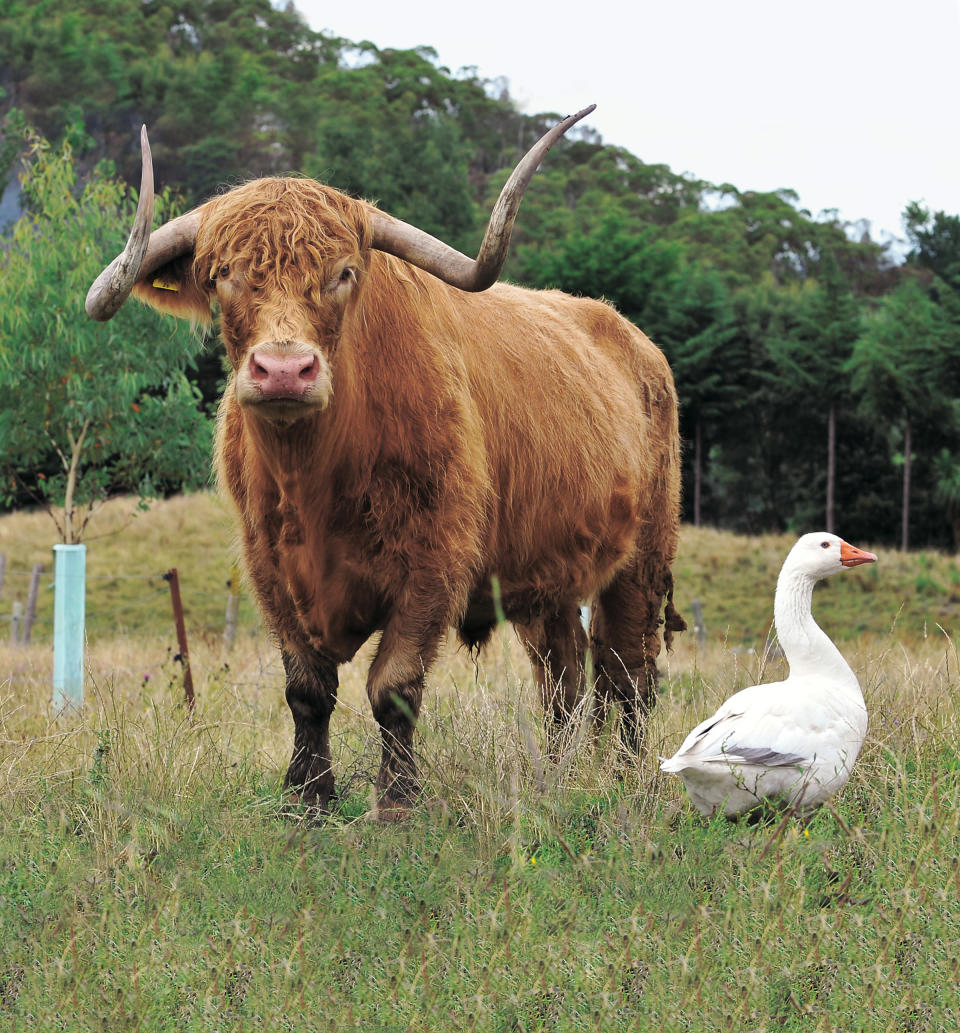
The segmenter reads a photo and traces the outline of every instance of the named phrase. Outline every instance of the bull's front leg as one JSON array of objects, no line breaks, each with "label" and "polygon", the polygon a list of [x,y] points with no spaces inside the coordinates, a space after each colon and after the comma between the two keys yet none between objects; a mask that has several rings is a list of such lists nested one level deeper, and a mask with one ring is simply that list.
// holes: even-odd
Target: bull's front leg
[{"label": "bull's front leg", "polygon": [[334,780],[329,733],[329,722],[336,703],[338,683],[337,666],[332,660],[308,648],[293,651],[284,648],[282,656],[286,677],[286,698],[294,720],[294,740],[293,753],[283,786],[296,794],[301,802],[318,810],[327,810],[334,795]]},{"label": "bull's front leg", "polygon": [[378,803],[376,817],[382,821],[398,821],[408,817],[420,791],[413,746],[414,731],[421,704],[425,676],[435,657],[448,621],[437,613],[434,605],[433,613],[428,615],[406,607],[395,612],[386,625],[367,679],[367,690],[373,714],[381,730],[381,761],[377,782]]}]

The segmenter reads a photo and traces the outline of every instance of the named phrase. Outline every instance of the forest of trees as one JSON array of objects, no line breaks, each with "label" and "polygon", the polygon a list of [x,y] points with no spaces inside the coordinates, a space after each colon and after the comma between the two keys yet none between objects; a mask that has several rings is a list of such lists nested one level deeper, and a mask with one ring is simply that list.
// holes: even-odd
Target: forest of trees
[{"label": "forest of trees", "polygon": [[[606,298],[644,329],[667,354],[677,379],[685,454],[685,519],[749,532],[833,526],[856,541],[956,548],[960,533],[960,216],[910,205],[903,214],[908,256],[896,260],[861,227],[803,212],[791,192],[760,193],[700,181],[606,144],[593,131],[577,128],[557,146],[531,184],[519,216],[506,275],[517,282]],[[265,0],[0,0],[0,190],[42,153],[70,163],[75,197],[92,183],[138,182],[140,123],[149,125],[158,182],[173,192],[167,203],[182,207],[253,175],[299,171],[369,200],[474,254],[492,202],[519,155],[563,113],[521,114],[504,83],[441,68],[433,51],[381,49],[312,32],[291,4],[276,7]],[[176,346],[205,420],[222,379],[218,350]],[[6,505],[26,503],[38,470],[59,466],[53,448],[47,458],[31,456],[29,469],[6,454]],[[41,346],[30,322],[5,320],[0,366],[15,371],[14,357]],[[14,268],[31,236],[8,226],[0,240],[1,277]],[[169,322],[129,325],[144,354],[143,333],[173,337]],[[96,483],[101,490],[131,489],[122,464]],[[24,219],[43,221],[36,192],[23,191]],[[82,319],[82,294],[63,299],[63,319]],[[94,267],[122,245],[123,225],[114,251],[88,256]],[[179,486],[167,469],[157,481],[170,490]],[[195,483],[205,471],[190,470],[182,483]],[[158,398],[157,385],[143,387],[144,398]]]}]

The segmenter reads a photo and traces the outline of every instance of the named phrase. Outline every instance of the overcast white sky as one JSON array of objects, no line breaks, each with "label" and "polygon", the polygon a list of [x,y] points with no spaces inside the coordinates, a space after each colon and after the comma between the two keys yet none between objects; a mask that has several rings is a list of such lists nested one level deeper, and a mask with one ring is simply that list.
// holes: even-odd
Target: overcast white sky
[{"label": "overcast white sky", "polygon": [[901,214],[908,201],[921,200],[934,210],[960,213],[960,0],[711,0],[558,0],[534,5],[518,0],[491,0],[471,4],[427,0],[365,0],[352,4],[293,0],[312,26],[355,41],[370,40],[380,48],[431,45],[451,72],[469,64],[485,77],[505,76],[521,110],[571,112],[596,102],[590,123],[610,143],[624,146],[643,160],[745,190],[795,189],[812,215],[835,207],[844,219],[869,219],[876,240],[902,236]]}]

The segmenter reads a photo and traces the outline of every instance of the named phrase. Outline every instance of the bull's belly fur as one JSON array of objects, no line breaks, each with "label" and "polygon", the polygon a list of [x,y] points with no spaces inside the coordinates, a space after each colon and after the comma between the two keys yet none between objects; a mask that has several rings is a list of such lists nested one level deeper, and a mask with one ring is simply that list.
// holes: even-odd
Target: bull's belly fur
[{"label": "bull's belly fur", "polygon": [[[497,549],[504,535],[503,516],[481,521],[473,510],[495,512],[493,505],[471,504],[471,512],[445,513],[440,522],[462,528],[456,551],[442,538],[427,543],[412,534],[410,525],[424,517],[413,508],[406,520],[399,520],[395,506],[388,511],[391,519],[348,533],[341,530],[343,499],[327,513],[325,493],[315,491],[299,498],[275,492],[267,505],[268,494],[244,495],[241,481],[224,480],[241,512],[247,565],[265,617],[285,648],[306,644],[340,663],[348,661],[401,605],[411,584],[432,575],[436,583],[423,605],[472,646],[485,640],[499,618],[526,625],[564,605],[593,598],[634,556],[641,520],[637,506],[629,503],[621,480],[604,503],[570,515],[553,499],[541,499],[542,511],[524,522],[530,532],[520,544],[512,535],[512,550]],[[356,509],[370,511],[369,501],[357,500]]]},{"label": "bull's belly fur", "polygon": [[[375,555],[387,552],[374,533],[372,549],[328,533],[282,536],[276,548],[276,576],[271,594],[260,602],[282,639],[292,644],[304,640],[339,663],[348,662],[373,634],[381,630],[387,617],[400,603],[404,585],[396,581],[395,565],[384,559],[379,566]],[[563,543],[549,553],[532,554],[502,570],[484,568],[463,587],[447,583],[450,595],[445,624],[456,629],[462,640],[472,646],[482,644],[500,619],[526,625],[555,611],[561,604],[590,600],[634,556],[636,524],[620,525],[616,535],[571,530]],[[254,542],[247,558],[256,562],[258,550]]]}]

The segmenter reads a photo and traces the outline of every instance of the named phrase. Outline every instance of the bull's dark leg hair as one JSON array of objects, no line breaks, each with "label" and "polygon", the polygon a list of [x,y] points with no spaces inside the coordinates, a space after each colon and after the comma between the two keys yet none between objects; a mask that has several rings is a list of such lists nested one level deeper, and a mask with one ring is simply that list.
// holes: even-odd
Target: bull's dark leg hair
[{"label": "bull's dark leg hair", "polygon": [[[580,700],[583,692],[585,655],[587,637],[580,618],[579,608],[574,602],[535,622],[515,626],[530,659],[543,707],[548,717],[548,735],[555,740],[557,732],[565,726]],[[555,749],[556,743],[551,741],[551,749]]]},{"label": "bull's dark leg hair", "polygon": [[[659,626],[665,623],[665,637],[669,647],[673,632],[683,630],[686,626],[672,602],[673,586],[669,568],[656,554],[648,555],[641,552],[633,563],[622,570],[599,596],[594,610],[592,628],[593,647],[599,678],[598,693],[620,704],[622,712],[622,733],[625,746],[633,752],[639,752],[646,717],[655,703],[658,685],[657,658],[661,649]],[[659,616],[664,608],[664,620]]]},{"label": "bull's dark leg hair", "polygon": [[297,793],[301,801],[320,810],[327,810],[334,793],[334,778],[329,733],[329,722],[336,703],[338,683],[337,667],[334,662],[312,650],[306,649],[295,652],[283,649],[282,656],[286,677],[286,698],[294,719],[294,741],[293,752],[284,783],[285,787]]},{"label": "bull's dark leg hair", "polygon": [[381,762],[377,780],[378,807],[376,816],[383,821],[401,820],[407,817],[420,792],[413,743],[414,732],[421,705],[425,676],[436,655],[447,622],[446,617],[433,613],[426,617],[421,613],[415,618],[407,615],[417,613],[416,607],[404,607],[397,610],[386,626],[368,676],[367,689],[373,714],[381,730]]},{"label": "bull's dark leg hair", "polygon": [[404,818],[420,794],[420,787],[413,747],[413,736],[422,698],[423,678],[403,685],[396,686],[372,703],[373,714],[381,729],[381,762],[377,780],[378,818],[387,821]]}]

